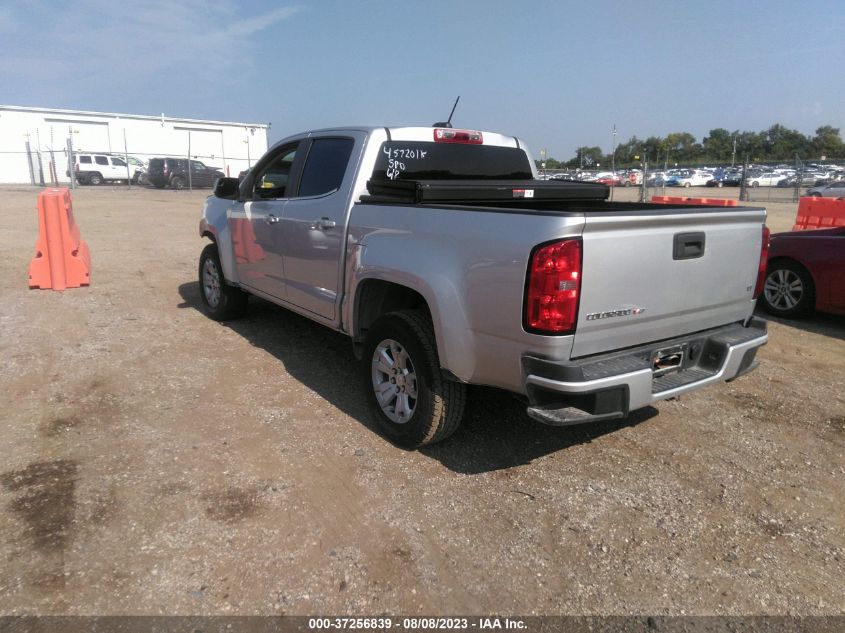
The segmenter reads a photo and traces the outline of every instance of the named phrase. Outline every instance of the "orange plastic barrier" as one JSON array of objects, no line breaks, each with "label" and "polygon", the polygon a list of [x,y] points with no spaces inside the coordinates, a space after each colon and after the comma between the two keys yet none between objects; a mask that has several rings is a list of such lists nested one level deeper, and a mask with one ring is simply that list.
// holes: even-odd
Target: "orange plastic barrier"
[{"label": "orange plastic barrier", "polygon": [[841,198],[807,197],[801,197],[800,200],[793,231],[831,228],[845,225],[845,199]]},{"label": "orange plastic barrier", "polygon": [[36,252],[29,269],[29,288],[61,290],[90,284],[90,252],[87,245],[80,237],[80,231],[74,220],[70,191],[66,188],[43,190],[38,197],[39,235],[36,245]]},{"label": "orange plastic barrier", "polygon": [[737,206],[737,200],[716,198],[715,199],[705,198],[675,197],[671,196],[654,196],[650,199],[652,203],[663,204],[691,205],[710,206]]}]

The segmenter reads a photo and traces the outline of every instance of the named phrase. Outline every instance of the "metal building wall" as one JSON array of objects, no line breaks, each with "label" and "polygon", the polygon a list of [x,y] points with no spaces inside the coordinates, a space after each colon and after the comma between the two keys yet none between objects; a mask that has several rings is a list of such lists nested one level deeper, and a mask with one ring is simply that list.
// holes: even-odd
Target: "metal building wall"
[{"label": "metal building wall", "polygon": [[5,106],[0,106],[0,183],[35,184],[68,183],[67,146],[70,137],[75,152],[99,152],[135,156],[143,161],[162,156],[190,157],[234,176],[248,167],[266,151],[268,126],[264,124],[238,123],[137,115]]}]

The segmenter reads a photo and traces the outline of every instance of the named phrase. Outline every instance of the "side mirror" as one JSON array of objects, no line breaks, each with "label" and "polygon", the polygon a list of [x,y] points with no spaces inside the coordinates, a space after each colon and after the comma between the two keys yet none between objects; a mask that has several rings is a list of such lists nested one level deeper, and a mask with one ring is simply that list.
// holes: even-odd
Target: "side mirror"
[{"label": "side mirror", "polygon": [[224,199],[235,199],[238,193],[239,185],[239,178],[221,177],[215,181],[213,196]]}]

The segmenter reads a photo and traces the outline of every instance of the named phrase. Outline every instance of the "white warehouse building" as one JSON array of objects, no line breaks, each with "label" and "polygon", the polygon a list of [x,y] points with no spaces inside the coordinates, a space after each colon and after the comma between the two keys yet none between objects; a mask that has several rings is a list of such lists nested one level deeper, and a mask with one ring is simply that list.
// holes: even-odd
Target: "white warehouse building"
[{"label": "white warehouse building", "polygon": [[269,124],[244,123],[152,116],[0,105],[0,183],[23,184],[68,184],[68,144],[72,143],[73,152],[107,153],[120,156],[133,156],[144,162],[154,157],[189,157],[233,176],[250,167],[267,149]]}]

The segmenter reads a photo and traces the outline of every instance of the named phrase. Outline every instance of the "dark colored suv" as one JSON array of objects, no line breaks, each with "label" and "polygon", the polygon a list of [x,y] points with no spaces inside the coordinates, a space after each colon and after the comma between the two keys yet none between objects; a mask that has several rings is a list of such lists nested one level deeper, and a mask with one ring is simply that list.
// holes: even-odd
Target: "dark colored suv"
[{"label": "dark colored suv", "polygon": [[150,158],[146,176],[150,184],[158,188],[171,187],[175,189],[182,189],[189,186],[194,187],[212,187],[217,179],[225,176],[222,171],[214,167],[209,167],[197,160],[190,160],[190,174],[188,170],[188,160],[183,158],[164,157],[166,158]]}]

